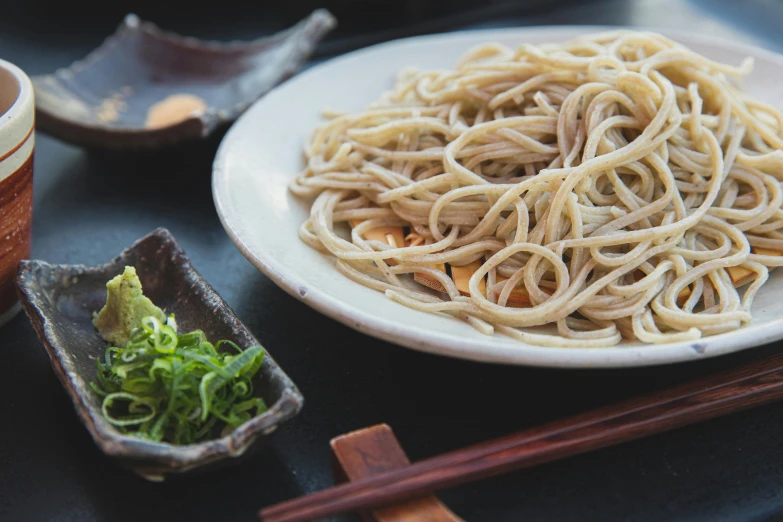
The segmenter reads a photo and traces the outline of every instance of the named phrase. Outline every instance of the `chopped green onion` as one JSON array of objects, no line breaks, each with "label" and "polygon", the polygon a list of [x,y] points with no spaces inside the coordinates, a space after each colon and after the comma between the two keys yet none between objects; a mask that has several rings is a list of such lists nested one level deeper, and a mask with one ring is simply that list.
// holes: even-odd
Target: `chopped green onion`
[{"label": "chopped green onion", "polygon": [[193,443],[208,438],[215,433],[217,422],[225,423],[224,431],[233,429],[267,410],[264,400],[253,396],[252,378],[262,367],[265,352],[261,346],[254,346],[244,350],[231,341],[220,341],[213,345],[199,329],[179,336],[176,331],[176,324],[173,314],[163,323],[153,316],[143,317],[140,328],[134,329],[126,346],[122,348],[111,346],[107,348],[104,360],[96,359],[98,370],[97,379],[89,385],[102,399],[102,411],[106,420],[125,433],[145,439],[183,444]]}]

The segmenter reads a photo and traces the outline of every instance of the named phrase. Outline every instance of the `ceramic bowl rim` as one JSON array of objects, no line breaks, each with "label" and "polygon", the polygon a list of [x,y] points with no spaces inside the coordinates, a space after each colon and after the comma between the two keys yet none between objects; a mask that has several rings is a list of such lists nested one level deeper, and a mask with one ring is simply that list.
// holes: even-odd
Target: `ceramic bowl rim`
[{"label": "ceramic bowl rim", "polygon": [[783,55],[749,44],[703,34],[674,30],[637,27],[589,25],[551,25],[543,26],[471,30],[417,36],[389,41],[357,50],[319,63],[272,90],[239,118],[222,140],[213,164],[212,192],[217,212],[225,230],[237,247],[250,262],[292,296],[318,311],[360,332],[403,346],[424,352],[476,361],[515,365],[581,369],[649,366],[698,360],[730,353],[775,341],[783,337],[783,324],[779,321],[736,331],[702,338],[696,341],[637,346],[619,346],[604,348],[549,348],[520,343],[513,348],[485,343],[478,348],[470,341],[444,337],[437,331],[401,327],[398,321],[371,314],[337,296],[306,283],[299,273],[286,268],[256,245],[251,245],[241,233],[245,223],[230,202],[230,180],[243,161],[231,161],[236,151],[237,135],[248,130],[247,122],[257,118],[255,109],[294,83],[303,81],[338,63],[358,62],[362,58],[394,47],[411,48],[433,42],[448,41],[465,44],[481,38],[483,42],[499,37],[551,34],[558,38],[603,31],[655,31],[682,41],[687,45],[696,42],[714,45],[767,59],[783,65]]},{"label": "ceramic bowl rim", "polygon": [[[0,114],[0,157],[7,151],[3,150],[12,148],[15,144],[8,143],[8,147],[2,146],[6,138],[10,138],[13,136],[3,136],[4,132],[8,129],[10,125],[33,109],[34,101],[33,87],[31,79],[26,75],[22,69],[10,62],[0,59],[0,68],[9,73],[16,81],[18,85],[18,92],[15,100],[6,111]],[[24,129],[19,132],[25,131],[29,129]]]}]

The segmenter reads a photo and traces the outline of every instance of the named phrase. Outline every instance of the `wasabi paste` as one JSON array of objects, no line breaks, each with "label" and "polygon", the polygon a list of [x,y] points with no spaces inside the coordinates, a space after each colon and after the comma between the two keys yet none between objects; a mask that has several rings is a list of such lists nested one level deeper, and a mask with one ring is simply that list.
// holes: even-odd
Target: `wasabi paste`
[{"label": "wasabi paste", "polygon": [[117,347],[125,347],[130,339],[131,333],[134,329],[141,327],[142,318],[149,316],[155,317],[161,323],[166,323],[166,317],[163,311],[152,303],[150,299],[143,295],[141,283],[134,267],[126,266],[123,273],[110,280],[106,285],[107,289],[107,297],[106,304],[95,317],[93,323],[101,336],[108,342]]}]

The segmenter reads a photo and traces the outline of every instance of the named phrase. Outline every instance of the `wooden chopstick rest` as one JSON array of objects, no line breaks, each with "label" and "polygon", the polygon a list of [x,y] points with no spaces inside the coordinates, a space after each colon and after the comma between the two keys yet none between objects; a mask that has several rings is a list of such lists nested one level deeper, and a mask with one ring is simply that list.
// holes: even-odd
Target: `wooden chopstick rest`
[{"label": "wooden chopstick rest", "polygon": [[[399,443],[391,428],[385,424],[380,424],[346,434],[332,439],[330,443],[333,457],[333,469],[336,482],[354,481],[376,475],[383,472],[409,466],[410,462]],[[360,513],[363,522],[464,522],[454,514],[434,495],[430,495],[386,507]]]}]

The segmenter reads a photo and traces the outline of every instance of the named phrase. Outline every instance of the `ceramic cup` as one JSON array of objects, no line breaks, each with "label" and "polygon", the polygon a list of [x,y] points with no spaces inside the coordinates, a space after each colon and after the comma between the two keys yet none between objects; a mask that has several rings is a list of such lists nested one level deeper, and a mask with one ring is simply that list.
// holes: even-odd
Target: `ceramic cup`
[{"label": "ceramic cup", "polygon": [[19,68],[0,59],[0,326],[10,319],[19,309],[14,286],[18,261],[30,257],[33,180],[34,112],[34,97],[31,81]]}]

